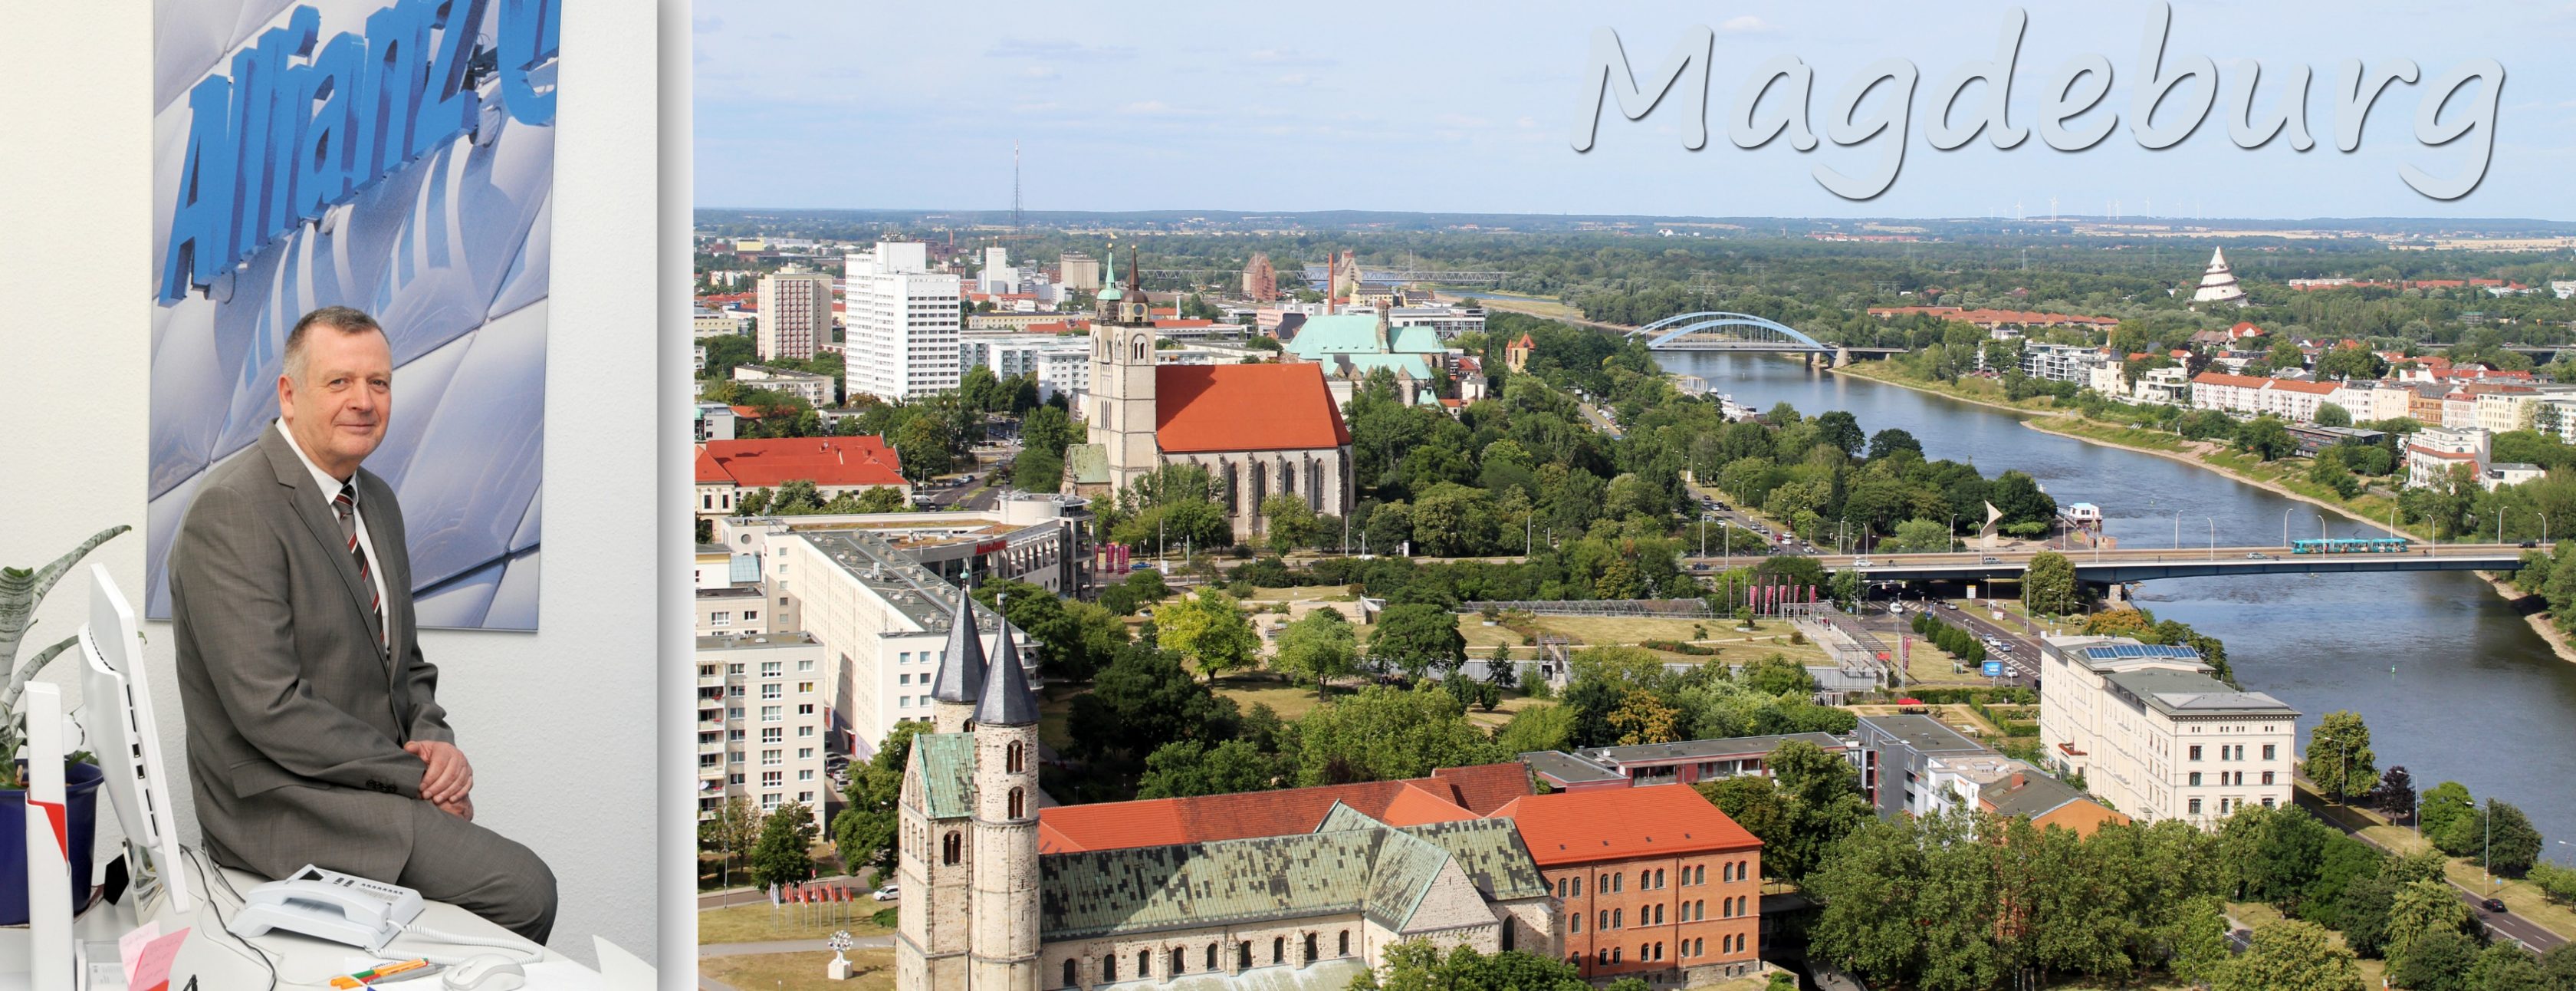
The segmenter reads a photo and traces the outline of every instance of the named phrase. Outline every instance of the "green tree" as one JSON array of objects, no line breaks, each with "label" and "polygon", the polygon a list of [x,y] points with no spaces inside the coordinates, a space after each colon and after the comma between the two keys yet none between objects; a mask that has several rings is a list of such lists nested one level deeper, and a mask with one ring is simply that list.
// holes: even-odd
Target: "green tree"
[{"label": "green tree", "polygon": [[2205,895],[2187,899],[2179,913],[2174,928],[2170,969],[2176,979],[2207,988],[2222,980],[2233,960],[2223,902],[2219,897]]},{"label": "green tree", "polygon": [[2460,933],[2473,923],[2472,913],[2446,882],[2420,878],[2399,886],[2392,899],[2384,942],[2386,956],[2393,970],[2402,968],[2420,941],[2435,932]]},{"label": "green tree", "polygon": [[1849,456],[1860,456],[1866,445],[1866,438],[1852,413],[1836,410],[1821,414],[1815,421],[1818,442],[1831,446]]},{"label": "green tree", "polygon": [[814,877],[813,861],[809,851],[815,839],[816,828],[811,811],[801,803],[791,802],[782,805],[767,817],[763,824],[760,838],[753,848],[750,867],[754,882],[761,887],[802,882]]},{"label": "green tree", "polygon": [[1446,673],[1454,671],[1467,659],[1464,638],[1459,631],[1457,617],[1441,606],[1427,603],[1402,603],[1388,606],[1380,615],[1367,645],[1370,659],[1395,665],[1417,679],[1434,667]]},{"label": "green tree", "polygon": [[1988,501],[2004,514],[1999,523],[2007,526],[2017,524],[2046,524],[2055,519],[2057,508],[2055,499],[2039,488],[2032,476],[2017,470],[2008,470],[1994,481]]},{"label": "green tree", "polygon": [[1510,949],[1486,956],[1470,946],[1455,946],[1445,952],[1425,940],[1404,940],[1385,949],[1381,966],[1358,974],[1348,987],[1353,991],[1591,991],[1574,964]]},{"label": "green tree", "polygon": [[856,497],[854,511],[861,513],[885,513],[904,512],[911,508],[901,490],[888,486],[873,486]]},{"label": "green tree", "polygon": [[929,725],[916,719],[897,723],[867,763],[853,767],[849,783],[843,789],[845,808],[834,816],[831,824],[835,847],[845,865],[854,872],[870,866],[881,875],[891,875],[896,867],[898,818],[897,806],[903,774],[909,759],[913,739]]},{"label": "green tree", "polygon": [[1136,797],[1140,799],[1202,796],[1265,790],[1284,786],[1294,774],[1294,763],[1275,754],[1265,753],[1250,741],[1238,739],[1208,745],[1196,740],[1178,740],[1159,747],[1147,757]]},{"label": "green tree", "polygon": [[1803,697],[1815,691],[1817,683],[1811,673],[1803,666],[1781,654],[1772,654],[1747,664],[1737,676],[1737,680],[1763,695],[1778,695],[1789,694]]},{"label": "green tree", "polygon": [[1021,435],[1023,450],[1042,450],[1060,459],[1065,446],[1080,441],[1079,431],[1073,427],[1065,410],[1052,406],[1039,406],[1029,411],[1023,420]]},{"label": "green tree", "polygon": [[2475,833],[2474,837],[2462,836],[2458,845],[2467,849],[2466,855],[2500,876],[2518,878],[2527,873],[2537,859],[2543,840],[2525,814],[2512,804],[2489,798],[2476,814],[2453,823],[2453,833]]},{"label": "green tree", "polygon": [[1898,428],[1889,428],[1878,431],[1870,437],[1868,460],[1877,461],[1900,452],[1910,452],[1919,457],[1924,453],[1920,442],[1908,431]]},{"label": "green tree", "polygon": [[1435,768],[1490,763],[1508,759],[1494,739],[1464,717],[1464,706],[1449,693],[1427,684],[1410,690],[1387,686],[1370,686],[1319,707],[1298,721],[1299,783],[1306,786],[1422,777]]},{"label": "green tree", "polygon": [[2518,946],[2498,942],[2479,951],[2467,975],[2466,986],[2484,991],[2561,991],[2559,985],[2546,974],[2532,954]]},{"label": "green tree", "polygon": [[[1787,841],[1794,817],[1790,796],[1784,794],[1770,778],[1758,775],[1740,775],[1711,781],[1703,781],[1695,786],[1701,794],[1754,836],[1764,842],[1766,849],[1777,848]],[[1765,874],[1774,873],[1766,858]]]},{"label": "green tree", "polygon": [[744,795],[735,795],[724,802],[707,829],[708,846],[722,857],[728,872],[748,855],[759,838],[762,820],[751,798]]},{"label": "green tree", "polygon": [[2421,794],[2418,811],[2418,827],[2422,834],[2445,852],[2462,856],[2469,852],[2466,846],[2455,848],[2449,844],[2455,825],[2463,821],[2474,821],[2476,817],[2475,805],[2471,795],[2464,785],[2454,781],[2446,781]]},{"label": "green tree", "polygon": [[2470,983],[2470,973],[2477,963],[2477,944],[2467,935],[2454,928],[2427,932],[2412,942],[2402,957],[2392,957],[2388,975],[2391,982],[2410,991],[2485,991],[2484,986]]},{"label": "green tree", "polygon": [[2336,427],[2349,427],[2352,423],[2352,417],[2348,410],[2337,404],[2329,402],[2320,404],[2315,411],[2313,421],[2317,426]]},{"label": "green tree", "polygon": [[[1013,459],[1011,473],[1012,487],[1023,491],[1034,492],[1055,492],[1060,490],[1062,483],[1063,461],[1060,451],[1051,451],[1025,446]],[[1053,407],[1039,407],[1042,411]]]},{"label": "green tree", "polygon": [[1157,616],[1163,646],[1187,656],[1212,682],[1226,671],[1247,665],[1260,649],[1262,640],[1233,596],[1214,588],[1203,588],[1190,598],[1162,609]]},{"label": "green tree", "polygon": [[1543,704],[1526,708],[1515,714],[1497,735],[1497,743],[1505,753],[1513,755],[1535,752],[1564,750],[1571,747],[1575,712],[1562,704]]},{"label": "green tree", "polygon": [[1267,541],[1271,550],[1282,553],[1315,546],[1322,535],[1318,516],[1308,504],[1305,497],[1288,493],[1277,493],[1262,499],[1260,512],[1265,522]]},{"label": "green tree", "polygon": [[2082,606],[2083,594],[2072,562],[2062,553],[2044,550],[2035,554],[2026,569],[2027,601],[2034,610],[2055,615],[2071,614]]},{"label": "green tree", "polygon": [[1318,608],[1282,627],[1279,634],[1274,666],[1303,680],[1312,681],[1317,687],[1320,699],[1328,697],[1330,681],[1357,673],[1356,630],[1337,609]]},{"label": "green tree", "polygon": [[891,442],[895,448],[904,477],[917,482],[948,473],[955,469],[954,434],[939,417],[923,414],[910,417],[896,430]]},{"label": "green tree", "polygon": [[2357,962],[2350,950],[2335,945],[2325,927],[2297,920],[2287,920],[2255,928],[2246,952],[2230,964],[2213,986],[2216,991],[2273,991],[2288,988],[2313,989],[2317,991],[2360,991],[2364,988]]},{"label": "green tree", "polygon": [[2366,796],[2379,786],[2380,776],[2370,744],[2369,730],[2360,714],[2347,710],[2337,710],[2324,715],[2313,734],[2302,768],[2303,775],[2322,786],[2338,804],[2353,796]]},{"label": "green tree", "polygon": [[1094,677],[1092,691],[1074,697],[1067,721],[1074,752],[1090,757],[1118,753],[1143,756],[1171,740],[1192,739],[1204,741],[1226,737],[1236,714],[1233,701],[1216,696],[1182,666],[1180,654],[1139,642],[1122,648],[1114,660]]},{"label": "green tree", "polygon": [[1893,553],[1916,553],[1943,552],[1952,548],[1952,535],[1948,524],[1937,520],[1918,518],[1897,524],[1894,536],[1879,543],[1877,550]]},{"label": "green tree", "polygon": [[2277,460],[2295,453],[2298,445],[2279,418],[2265,415],[2242,424],[2237,431],[2236,444],[2240,450],[2253,454],[2263,461]]},{"label": "green tree", "polygon": [[2544,975],[2552,982],[2556,991],[2576,991],[2576,942],[2568,942],[2552,948],[2540,957],[2540,967]]}]

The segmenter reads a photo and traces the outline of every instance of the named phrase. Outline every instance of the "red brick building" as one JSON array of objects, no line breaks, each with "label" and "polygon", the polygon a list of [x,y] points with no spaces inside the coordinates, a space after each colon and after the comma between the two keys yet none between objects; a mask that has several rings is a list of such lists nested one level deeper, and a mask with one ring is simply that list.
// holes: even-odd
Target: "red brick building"
[{"label": "red brick building", "polygon": [[1511,818],[1563,908],[1565,953],[1587,979],[1640,975],[1657,982],[1693,984],[1759,972],[1760,841],[1685,784],[1534,795],[1513,800],[1492,813],[1493,818]]}]

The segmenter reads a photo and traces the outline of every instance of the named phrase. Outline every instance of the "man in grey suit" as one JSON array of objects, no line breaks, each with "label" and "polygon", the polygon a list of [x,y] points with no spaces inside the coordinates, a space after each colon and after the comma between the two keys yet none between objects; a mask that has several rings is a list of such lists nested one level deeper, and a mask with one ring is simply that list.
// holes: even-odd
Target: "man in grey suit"
[{"label": "man in grey suit", "polygon": [[210,472],[195,495],[170,552],[169,586],[194,797],[207,851],[220,863],[277,878],[308,864],[416,889],[427,899],[452,902],[538,943],[549,937],[556,910],[555,878],[528,848],[473,823],[472,772],[435,697],[438,673],[417,647],[403,519],[392,489],[359,465],[381,442],[390,416],[392,366],[388,340],[373,318],[352,308],[328,307],[303,316],[288,336],[277,390],[281,416],[253,448]]}]

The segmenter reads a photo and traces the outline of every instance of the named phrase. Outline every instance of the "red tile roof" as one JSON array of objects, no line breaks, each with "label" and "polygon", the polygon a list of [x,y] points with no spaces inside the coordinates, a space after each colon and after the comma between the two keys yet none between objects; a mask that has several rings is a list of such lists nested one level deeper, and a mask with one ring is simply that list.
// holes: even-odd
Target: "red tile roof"
[{"label": "red tile roof", "polygon": [[1351,443],[1351,435],[1327,387],[1319,363],[1189,366],[1157,365],[1157,441],[1161,451],[1183,453],[1316,449],[1334,448]]},{"label": "red tile roof", "polygon": [[1688,785],[1669,785],[1552,793],[1519,798],[1497,810],[1491,817],[1513,819],[1534,859],[1542,866],[1710,851],[1759,849],[1761,842]]},{"label": "red tile roof", "polygon": [[1193,797],[1048,807],[1040,810],[1040,848],[1049,853],[1164,845],[1295,834],[1314,830],[1337,802],[1396,826],[1475,819],[1531,792],[1526,769],[1517,762],[1438,770],[1429,778]]},{"label": "red tile roof", "polygon": [[832,438],[788,438],[707,441],[699,446],[695,475],[699,484],[733,483],[748,488],[771,488],[792,480],[808,480],[822,489],[905,485],[896,454],[874,435]]}]

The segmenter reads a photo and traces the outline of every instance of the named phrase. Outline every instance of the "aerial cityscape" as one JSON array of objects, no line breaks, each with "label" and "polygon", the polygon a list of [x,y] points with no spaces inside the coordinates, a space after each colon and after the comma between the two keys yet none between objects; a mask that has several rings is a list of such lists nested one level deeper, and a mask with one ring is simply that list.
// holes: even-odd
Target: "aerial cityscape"
[{"label": "aerial cityscape", "polygon": [[[2256,54],[2216,39],[2211,12],[2156,3],[2114,15],[1903,16],[1844,35],[1820,11],[1451,18],[1392,8],[1349,37],[1336,13],[1253,28],[1211,12],[982,34],[843,67],[822,52],[862,27],[816,8],[797,32],[739,4],[700,8],[692,286],[701,988],[1809,989],[2266,988],[2576,991],[2576,567],[2556,539],[2576,526],[2576,223],[2534,164],[2563,157],[2559,104],[2501,88],[2503,56],[2543,91],[2563,73],[2434,18],[2288,32],[2282,10],[2246,14],[2243,36],[2285,38]],[[2092,82],[2134,135],[2093,152],[2033,69],[2125,58],[2146,25],[2145,54]],[[2355,87],[2383,75],[2385,132],[2360,142]],[[2420,61],[2337,62],[2405,29]],[[2488,143],[2503,118],[2528,120],[2539,146]],[[2266,151],[2262,107],[2301,130]],[[865,31],[928,30],[905,11]]]}]

